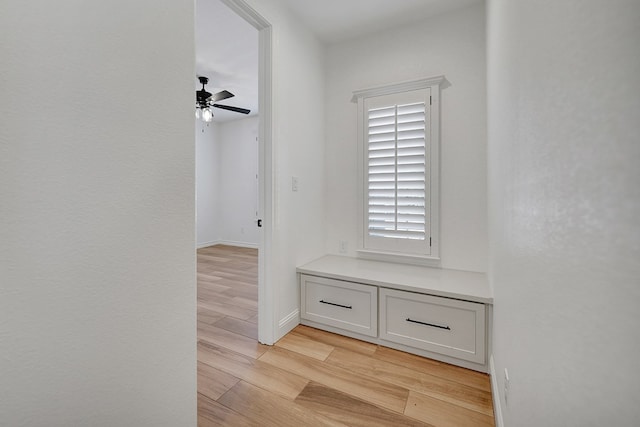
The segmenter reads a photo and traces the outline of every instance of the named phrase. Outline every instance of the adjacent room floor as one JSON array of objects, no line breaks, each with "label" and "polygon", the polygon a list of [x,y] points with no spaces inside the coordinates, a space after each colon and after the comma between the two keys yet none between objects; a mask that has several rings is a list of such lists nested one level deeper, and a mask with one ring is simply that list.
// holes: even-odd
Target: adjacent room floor
[{"label": "adjacent room floor", "polygon": [[257,340],[257,250],[221,245],[198,249],[198,426],[368,426],[494,426],[492,402],[489,377],[484,374],[300,325],[272,347],[259,344]]}]

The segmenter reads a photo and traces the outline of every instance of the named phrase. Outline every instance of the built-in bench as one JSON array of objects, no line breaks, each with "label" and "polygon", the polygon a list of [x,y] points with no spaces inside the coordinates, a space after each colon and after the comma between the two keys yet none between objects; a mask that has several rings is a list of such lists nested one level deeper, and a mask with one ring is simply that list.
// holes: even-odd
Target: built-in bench
[{"label": "built-in bench", "polygon": [[301,323],[310,326],[401,350],[483,372],[488,372],[488,350],[491,344],[491,328],[493,299],[485,273],[442,269],[383,262],[342,256],[327,255],[297,268],[301,292]]}]

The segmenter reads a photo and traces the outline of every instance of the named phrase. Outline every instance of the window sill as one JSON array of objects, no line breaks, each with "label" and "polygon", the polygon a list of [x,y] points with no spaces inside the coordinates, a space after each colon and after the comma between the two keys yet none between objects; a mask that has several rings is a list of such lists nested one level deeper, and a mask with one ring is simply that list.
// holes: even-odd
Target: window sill
[{"label": "window sill", "polygon": [[372,250],[360,249],[357,252],[357,257],[359,258],[379,261],[422,266],[436,268],[441,268],[441,261],[439,257],[424,256],[416,255],[402,254],[390,252],[376,251]]}]

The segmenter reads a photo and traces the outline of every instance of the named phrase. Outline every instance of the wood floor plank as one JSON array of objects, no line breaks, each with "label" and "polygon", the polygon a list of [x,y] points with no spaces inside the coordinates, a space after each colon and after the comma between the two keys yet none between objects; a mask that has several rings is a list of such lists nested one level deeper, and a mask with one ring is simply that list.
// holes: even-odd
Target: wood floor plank
[{"label": "wood floor plank", "polygon": [[277,395],[261,389],[243,381],[240,381],[217,401],[227,407],[266,427],[286,427],[319,426],[345,427],[345,425],[315,412]]},{"label": "wood floor plank", "polygon": [[237,285],[242,286],[253,286],[252,283],[256,281],[258,277],[238,275],[237,273],[226,272],[216,268],[212,268],[202,267],[200,271],[204,274],[207,274],[220,279],[210,283],[217,283],[222,284],[231,288]]},{"label": "wood floor plank", "polygon": [[197,301],[206,305],[209,301],[214,301],[219,304],[229,305],[243,309],[247,309],[256,312],[258,307],[256,298],[233,297],[221,292],[212,292],[204,290],[198,293]]},{"label": "wood floor plank", "polygon": [[308,409],[314,411],[334,420],[355,427],[374,427],[401,426],[429,426],[429,425],[400,414],[380,408],[367,402],[357,399],[347,394],[311,381],[296,398],[295,402]]},{"label": "wood floor plank", "polygon": [[[248,260],[252,261],[257,259],[258,250],[249,248],[240,248],[227,245],[215,245],[209,247],[198,249],[198,255],[217,256],[224,258],[229,258],[233,260]],[[249,249],[247,250],[241,250],[243,249]],[[257,262],[256,267],[257,269]]]},{"label": "wood floor plank", "polygon": [[410,391],[409,397],[406,406],[405,415],[418,419],[438,427],[495,427],[494,418],[481,413],[463,408],[457,405],[424,395],[414,391]]},{"label": "wood floor plank", "polygon": [[231,262],[223,265],[221,264],[202,264],[202,270],[206,272],[208,271],[213,272],[217,276],[234,280],[234,279],[249,284],[254,284],[258,276],[258,272],[257,267],[252,267],[253,263],[249,261],[245,262]]},{"label": "wood floor plank", "polygon": [[225,315],[209,310],[203,308],[199,308],[197,312],[197,321],[207,324],[213,324],[217,322],[225,317]]},{"label": "wood floor plank", "polygon": [[428,366],[428,373],[467,385],[482,390],[490,392],[491,390],[490,377],[486,374],[445,363],[381,346],[379,346],[372,357],[413,369],[420,370]]},{"label": "wood floor plank", "polygon": [[205,260],[205,266],[209,266],[213,264],[217,271],[223,271],[231,273],[240,277],[253,277],[257,276],[258,271],[257,266],[253,260],[249,258],[243,259],[235,256],[229,260],[229,262],[223,264],[217,263],[207,263]]},{"label": "wood floor plank", "polygon": [[[219,269],[215,269],[215,275],[221,278],[220,283],[233,289],[237,287],[244,286],[248,287],[255,288],[254,284],[257,280],[257,276],[252,274],[248,275],[243,275],[231,272],[232,271],[227,272],[223,270]],[[206,268],[203,270],[206,272]]]},{"label": "wood floor plank", "polygon": [[205,300],[211,299],[215,301],[222,293],[225,290],[229,289],[229,286],[220,285],[217,283],[214,285],[218,288],[213,288],[208,284],[204,284],[198,287],[198,291],[197,298],[200,300]]},{"label": "wood floor plank", "polygon": [[306,336],[291,332],[277,342],[275,345],[297,353],[311,357],[322,361],[326,360],[329,355],[335,348],[335,347],[313,340]]},{"label": "wood floor plank", "polygon": [[213,421],[202,416],[198,415],[197,426],[200,427],[210,427],[219,426],[220,424]]},{"label": "wood floor plank", "polygon": [[203,324],[199,324],[197,330],[198,340],[208,342],[219,346],[223,346],[228,349],[247,356],[256,359],[266,351],[268,350],[269,346],[263,345],[252,339],[217,327],[213,325]]},{"label": "wood floor plank", "polygon": [[255,298],[257,302],[257,297],[258,291],[257,287],[246,283],[228,279],[226,279],[222,282],[230,288],[221,292],[221,296],[222,295],[230,297],[240,297],[252,299]]},{"label": "wood floor plank", "polygon": [[232,297],[231,298],[231,304],[232,304],[253,309],[257,311],[258,307],[258,301],[254,298],[248,298],[240,296],[234,296]]},{"label": "wood floor plank", "polygon": [[234,317],[243,320],[245,320],[255,315],[256,314],[256,310],[249,309],[221,303],[214,301],[197,301],[198,309],[203,308],[228,316]]},{"label": "wood floor plank", "polygon": [[208,290],[216,292],[222,292],[230,289],[230,286],[222,284],[222,278],[214,276],[206,275],[199,272],[197,275],[198,285],[198,291]]},{"label": "wood floor plank", "polygon": [[403,413],[408,393],[407,389],[366,377],[300,354],[274,346],[262,355],[259,360],[288,371],[300,376],[354,396],[371,403],[399,413]]},{"label": "wood floor plank", "polygon": [[201,260],[200,254],[198,254],[198,259],[197,278],[202,280],[207,283],[214,283],[221,280],[221,277],[215,275],[215,273],[208,273],[204,270],[215,272],[215,267],[211,265],[205,265]]},{"label": "wood floor plank", "polygon": [[198,343],[198,360],[263,389],[268,390],[292,400],[302,391],[309,381],[308,379],[302,377],[259,360],[255,360],[216,346],[203,343]]},{"label": "wood floor plank", "polygon": [[236,412],[203,395],[198,394],[197,404],[198,422],[199,427],[219,426],[240,427],[259,427],[259,424]]},{"label": "wood floor plank", "polygon": [[216,400],[225,393],[239,381],[239,379],[225,372],[219,370],[202,362],[198,362],[197,367],[197,392],[214,400]]},{"label": "wood floor plank", "polygon": [[365,375],[421,393],[493,417],[493,410],[491,393],[481,390],[440,377],[428,374],[430,365],[426,360],[424,365],[409,368],[391,363],[386,361],[360,355],[337,348],[330,356],[328,361],[347,370]]},{"label": "wood floor plank", "polygon": [[233,318],[234,317],[224,317],[215,322],[215,326],[222,329],[250,338],[257,341],[258,337],[258,327],[257,322],[251,322],[250,319],[246,321]]},{"label": "wood floor plank", "polygon": [[205,264],[212,262],[218,265],[218,263],[226,263],[232,260],[227,256],[218,256],[201,252],[199,258],[202,263]]},{"label": "wood floor plank", "polygon": [[246,321],[257,325],[258,323],[259,315],[256,313],[257,314],[246,320]]},{"label": "wood floor plank", "polygon": [[302,335],[311,339],[331,346],[337,348],[341,348],[355,352],[360,354],[371,355],[376,352],[377,345],[363,341],[358,340],[344,336],[328,332],[302,325],[298,325],[293,331],[298,334]]}]

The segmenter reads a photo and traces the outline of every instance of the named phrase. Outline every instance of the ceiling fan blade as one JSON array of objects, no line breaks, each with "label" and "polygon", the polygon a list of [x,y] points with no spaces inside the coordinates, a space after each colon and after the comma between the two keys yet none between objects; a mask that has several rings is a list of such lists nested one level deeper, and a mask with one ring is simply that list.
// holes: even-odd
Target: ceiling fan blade
[{"label": "ceiling fan blade", "polygon": [[227,110],[239,113],[245,114],[249,114],[250,110],[242,108],[224,105],[218,104],[214,104],[211,106],[218,108]]},{"label": "ceiling fan blade", "polygon": [[230,98],[234,96],[236,96],[235,95],[226,90],[222,91],[212,95],[207,101],[214,102]]}]

